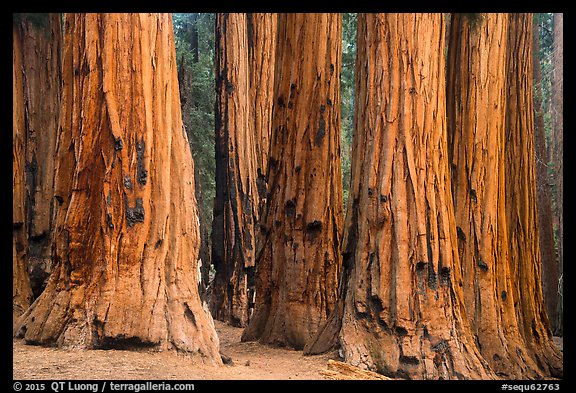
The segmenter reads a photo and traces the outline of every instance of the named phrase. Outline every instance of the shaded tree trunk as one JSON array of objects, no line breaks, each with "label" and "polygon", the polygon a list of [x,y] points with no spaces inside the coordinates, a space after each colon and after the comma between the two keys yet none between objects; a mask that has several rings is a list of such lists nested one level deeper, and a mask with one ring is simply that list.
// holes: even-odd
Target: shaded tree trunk
[{"label": "shaded tree trunk", "polygon": [[473,20],[468,16],[456,13],[452,17],[451,41],[449,46],[448,89],[449,148],[452,173],[452,183],[458,241],[458,248],[462,271],[465,305],[480,351],[497,375],[511,379],[537,378],[543,375],[529,350],[523,336],[524,332],[519,327],[521,315],[516,314],[515,305],[520,300],[517,296],[517,280],[513,275],[514,269],[510,255],[506,212],[507,204],[505,182],[507,177],[504,147],[506,143],[505,135],[507,103],[507,66],[509,18],[508,14],[480,14]]},{"label": "shaded tree trunk", "polygon": [[253,274],[255,263],[255,238],[254,229],[258,214],[258,195],[256,181],[256,155],[253,130],[250,123],[248,57],[248,46],[246,14],[221,14],[216,15],[216,83],[217,99],[215,111],[216,191],[212,232],[212,262],[216,271],[211,290],[211,308],[214,318],[227,322],[235,326],[246,326],[249,319],[248,281]]},{"label": "shaded tree trunk", "polygon": [[335,315],[307,349],[311,353],[327,349],[335,343],[335,332],[347,363],[389,376],[413,379],[460,379],[493,377],[489,367],[478,352],[464,312],[461,273],[457,251],[456,228],[450,192],[444,99],[445,92],[444,21],[442,14],[359,14],[356,69],[356,106],[351,181],[343,244],[344,273],[340,283],[340,307]]},{"label": "shaded tree trunk", "polygon": [[257,183],[261,210],[265,204],[267,189],[267,172],[271,130],[272,126],[272,113],[274,89],[274,76],[278,14],[269,13],[247,13],[248,53],[250,80],[250,106],[251,114],[250,119],[251,127],[254,131],[254,139],[256,154],[256,165],[258,177]]},{"label": "shaded tree trunk", "polygon": [[563,219],[563,13],[554,13],[553,60],[552,97],[553,139],[552,146],[552,161],[554,169],[554,173],[553,180],[556,187],[555,206],[555,215],[557,218],[557,228],[559,271],[560,281],[558,285],[558,290],[560,297],[558,304],[558,311],[557,334],[563,335]]},{"label": "shaded tree trunk", "polygon": [[44,292],[24,315],[14,333],[30,344],[70,346],[85,348],[122,348],[149,347],[180,350],[206,363],[221,364],[218,339],[210,315],[201,306],[196,280],[196,266],[199,244],[197,209],[194,194],[193,164],[181,118],[172,23],[170,14],[66,14],[62,109],[56,152],[55,192],[57,205],[53,251],[54,268]]},{"label": "shaded tree trunk", "polygon": [[13,264],[12,268],[13,274],[13,324],[17,324],[17,319],[26,311],[32,302],[33,296],[27,271],[28,243],[27,230],[28,226],[25,209],[26,191],[25,159],[26,123],[23,73],[22,54],[22,42],[21,31],[16,21],[13,25],[13,131],[12,139],[13,149],[13,205],[12,209],[13,217]]},{"label": "shaded tree trunk", "polygon": [[558,282],[559,278],[558,269],[558,263],[555,252],[553,228],[553,219],[551,200],[551,194],[548,170],[549,156],[545,140],[544,112],[542,106],[542,95],[540,63],[538,58],[539,50],[539,40],[537,19],[533,19],[532,49],[532,60],[534,87],[534,116],[535,138],[534,144],[535,148],[535,161],[538,215],[539,243],[542,266],[542,283],[544,299],[548,316],[550,321],[550,326],[553,332],[558,329]]},{"label": "shaded tree trunk", "polygon": [[534,139],[534,111],[532,91],[532,14],[510,14],[510,18],[507,75],[508,83],[505,139],[506,195],[506,215],[512,275],[516,281],[514,297],[516,312],[527,348],[544,375],[562,376],[562,357],[553,342],[542,293],[538,222]]},{"label": "shaded tree trunk", "polygon": [[[204,200],[198,165],[194,165],[194,182],[195,196],[198,208],[199,228],[200,235],[199,266],[199,292],[203,301],[206,295],[206,287],[209,282],[209,273],[211,261],[210,252],[210,244],[209,227],[211,224],[206,216],[204,209]],[[189,142],[192,141],[192,133],[191,118],[193,109],[196,104],[193,98],[193,91],[192,76],[185,56],[182,55],[178,69],[178,80],[180,91],[180,99],[183,122]],[[191,142],[190,147],[192,152],[195,150]]]},{"label": "shaded tree trunk", "polygon": [[28,226],[28,265],[33,293],[36,299],[43,290],[49,277],[51,265],[50,248],[50,238],[52,226],[54,170],[56,137],[59,118],[62,86],[61,69],[62,23],[60,14],[39,14],[35,22],[27,17],[23,17],[20,26],[22,40],[25,111],[26,159],[26,186],[27,194],[26,211]]},{"label": "shaded tree trunk", "polygon": [[340,239],[342,224],[342,184],[340,156],[340,116],[341,14],[299,14],[294,13],[278,15],[278,33],[275,66],[274,110],[268,171],[268,190],[267,203],[262,217],[257,262],[255,315],[241,337],[243,341],[259,340],[264,343],[301,349],[333,310],[337,295],[337,276],[341,266]]}]

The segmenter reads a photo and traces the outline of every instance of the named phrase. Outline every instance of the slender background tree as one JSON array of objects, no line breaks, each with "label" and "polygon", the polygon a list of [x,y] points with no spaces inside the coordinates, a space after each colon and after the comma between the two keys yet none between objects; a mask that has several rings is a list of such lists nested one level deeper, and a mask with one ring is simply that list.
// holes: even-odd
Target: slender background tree
[{"label": "slender background tree", "polygon": [[245,326],[248,322],[248,277],[255,265],[255,224],[258,218],[257,158],[255,147],[254,123],[248,121],[252,115],[249,101],[250,93],[247,22],[245,13],[219,13],[216,17],[216,89],[217,93],[215,130],[216,142],[216,196],[214,202],[214,217],[212,231],[212,256],[216,274],[212,284],[211,309],[215,318],[226,321],[235,326]]}]

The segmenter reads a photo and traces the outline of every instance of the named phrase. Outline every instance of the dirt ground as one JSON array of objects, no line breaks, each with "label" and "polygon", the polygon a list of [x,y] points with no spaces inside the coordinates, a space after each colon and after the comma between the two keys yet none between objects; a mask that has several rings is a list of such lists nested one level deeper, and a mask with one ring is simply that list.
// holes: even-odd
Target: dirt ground
[{"label": "dirt ground", "polygon": [[255,342],[244,343],[239,341],[243,329],[232,327],[215,320],[221,347],[220,352],[232,359],[233,364],[218,367],[195,364],[183,355],[165,352],[135,352],[119,350],[68,350],[25,345],[19,340],[13,340],[13,379],[110,380],[144,379],[149,380],[184,380],[223,379],[230,380],[253,379],[258,380],[275,379],[279,380],[298,379],[318,380],[325,378],[318,372],[326,367],[328,359],[338,358],[336,352],[314,356],[303,356],[302,352],[265,346]]},{"label": "dirt ground", "polygon": [[[229,326],[219,321],[214,321],[220,341],[221,353],[231,358],[233,363],[219,367],[194,364],[183,355],[167,352],[135,352],[119,350],[68,350],[25,345],[19,340],[13,340],[13,378],[18,380],[22,379],[73,380],[77,379],[84,380],[232,380],[252,379],[257,380],[296,380],[300,379],[313,380],[325,379],[318,371],[326,369],[328,359],[338,359],[337,352],[313,356],[303,356],[303,352],[265,346],[255,342],[244,343],[240,341],[242,329]],[[564,341],[559,337],[554,337],[555,344],[562,350]]]}]

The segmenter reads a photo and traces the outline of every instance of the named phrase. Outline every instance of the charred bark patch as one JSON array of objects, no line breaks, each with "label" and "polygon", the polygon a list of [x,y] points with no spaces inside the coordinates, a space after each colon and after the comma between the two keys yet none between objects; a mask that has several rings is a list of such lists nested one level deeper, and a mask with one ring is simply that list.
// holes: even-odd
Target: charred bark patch
[{"label": "charred bark patch", "polygon": [[430,347],[431,350],[438,353],[445,353],[449,348],[449,343],[445,340],[441,340],[435,344],[432,344]]},{"label": "charred bark patch", "polygon": [[400,326],[396,326],[395,329],[396,335],[400,336],[398,337],[403,337],[407,335],[408,333],[408,331],[404,328]]},{"label": "charred bark patch", "polygon": [[428,264],[428,283],[429,287],[433,290],[437,290],[438,279],[437,274],[431,261]]},{"label": "charred bark patch", "polygon": [[420,361],[416,356],[406,356],[402,354],[399,357],[399,362],[404,364],[413,365],[419,365]]},{"label": "charred bark patch", "polygon": [[427,262],[421,261],[416,264],[416,273],[419,279],[422,279],[424,275],[425,269],[427,265]]},{"label": "charred bark patch", "polygon": [[137,197],[135,205],[132,209],[129,205],[129,203],[126,199],[126,220],[129,226],[133,227],[136,223],[143,222],[145,213],[143,205],[143,200]]},{"label": "charred bark patch", "polygon": [[319,122],[319,126],[316,134],[314,139],[316,146],[321,146],[322,143],[326,134],[326,123],[323,116],[321,116]]},{"label": "charred bark patch", "polygon": [[261,199],[265,198],[267,193],[267,179],[265,175],[262,172],[260,168],[258,168],[257,171],[257,177],[256,182],[258,194]]},{"label": "charred bark patch", "polygon": [[296,206],[296,202],[294,198],[293,199],[287,200],[285,204],[285,212],[286,216],[291,217],[295,217]]},{"label": "charred bark patch", "polygon": [[450,285],[451,275],[451,269],[448,267],[445,266],[440,269],[441,285],[447,286]]},{"label": "charred bark patch", "polygon": [[226,93],[231,94],[234,92],[234,84],[227,80],[225,82],[225,89]]},{"label": "charred bark patch", "polygon": [[117,137],[119,138],[114,138],[114,149],[115,151],[119,151],[123,149],[123,143],[121,137]]},{"label": "charred bark patch", "polygon": [[128,175],[127,174],[124,178],[124,183],[123,183],[125,188],[130,190],[134,189],[133,188],[130,176]]},{"label": "charred bark patch", "polygon": [[307,239],[309,242],[313,242],[320,234],[322,230],[323,225],[321,221],[315,220],[312,222],[307,224],[306,227],[306,235]]},{"label": "charred bark patch", "polygon": [[145,143],[143,138],[138,142],[137,140],[136,144],[137,166],[137,180],[139,184],[144,185],[147,183],[148,173],[144,166],[144,161]]},{"label": "charred bark patch", "polygon": [[475,189],[470,189],[470,196],[472,200],[476,205],[477,202],[477,194]]}]

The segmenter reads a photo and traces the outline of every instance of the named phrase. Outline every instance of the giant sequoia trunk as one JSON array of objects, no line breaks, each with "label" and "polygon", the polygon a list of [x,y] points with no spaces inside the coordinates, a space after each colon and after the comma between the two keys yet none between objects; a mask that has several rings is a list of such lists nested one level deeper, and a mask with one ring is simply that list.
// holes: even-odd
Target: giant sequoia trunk
[{"label": "giant sequoia trunk", "polygon": [[258,201],[256,159],[253,130],[250,123],[248,58],[246,14],[216,14],[216,83],[217,99],[215,111],[216,191],[212,232],[212,262],[216,270],[211,290],[211,309],[214,317],[236,326],[244,326],[248,323],[249,315],[248,281],[252,279],[255,262],[255,238],[254,229],[258,214]]},{"label": "giant sequoia trunk", "polygon": [[457,250],[456,229],[450,191],[444,98],[445,91],[444,24],[442,14],[359,14],[356,69],[356,107],[350,194],[343,241],[344,273],[340,283],[341,307],[308,349],[310,353],[325,350],[334,344],[335,332],[347,363],[388,375],[414,379],[450,379],[483,378],[493,376],[477,349],[463,310],[462,279]]},{"label": "giant sequoia trunk", "polygon": [[534,118],[532,88],[532,14],[510,14],[510,25],[508,31],[507,77],[508,81],[506,119],[504,165],[506,169],[505,183],[506,199],[506,219],[511,266],[511,272],[516,283],[514,290],[515,309],[529,356],[532,356],[541,372],[545,375],[558,376],[562,374],[562,357],[553,342],[542,294],[537,206],[534,139]]},{"label": "giant sequoia trunk", "polygon": [[35,19],[23,15],[19,27],[22,43],[22,66],[25,107],[26,208],[28,244],[28,264],[32,289],[35,298],[39,296],[46,284],[51,269],[50,246],[50,238],[52,226],[53,190],[56,136],[59,118],[62,85],[61,72],[62,23],[60,14],[38,14]]},{"label": "giant sequoia trunk", "polygon": [[333,310],[337,295],[337,277],[341,263],[339,246],[342,223],[342,195],[339,135],[340,131],[339,78],[341,63],[341,15],[324,13],[320,14],[281,14],[278,19],[278,34],[275,70],[275,104],[268,175],[268,197],[262,219],[257,260],[255,315],[241,337],[243,341],[258,340],[264,343],[301,349]]},{"label": "giant sequoia trunk", "polygon": [[548,316],[550,321],[550,326],[553,332],[558,330],[558,281],[559,277],[558,270],[558,262],[556,258],[553,231],[553,220],[551,200],[551,193],[548,170],[549,166],[549,155],[546,146],[544,116],[542,105],[542,97],[541,74],[539,56],[539,39],[537,19],[533,19],[532,59],[534,91],[535,164],[536,176],[539,236],[539,243],[542,266],[542,283],[544,299]]},{"label": "giant sequoia trunk", "polygon": [[[517,295],[518,279],[514,274],[513,259],[509,251],[509,238],[506,213],[508,202],[505,186],[510,166],[505,159],[505,146],[511,142],[505,138],[507,106],[507,83],[514,83],[513,78],[507,78],[507,56],[515,51],[508,51],[509,15],[501,14],[483,14],[473,23],[468,16],[457,14],[452,16],[450,38],[447,95],[448,99],[449,139],[453,194],[458,240],[458,248],[463,278],[466,310],[481,352],[497,375],[515,379],[540,377],[542,372],[527,347],[520,325],[523,315],[515,313],[515,305],[522,301]],[[527,106],[521,110],[529,111],[532,107]],[[523,61],[532,59],[517,59]]]},{"label": "giant sequoia trunk", "polygon": [[12,137],[13,149],[13,205],[12,209],[13,217],[13,324],[25,312],[32,302],[33,297],[27,270],[28,241],[27,232],[27,223],[25,209],[26,188],[25,179],[25,149],[26,131],[24,87],[22,68],[22,45],[21,32],[18,25],[13,23],[13,133]]},{"label": "giant sequoia trunk", "polygon": [[249,118],[254,134],[254,140],[256,155],[256,165],[258,177],[257,183],[260,202],[259,210],[263,208],[266,200],[267,169],[272,125],[272,114],[274,87],[274,74],[276,46],[277,24],[278,15],[270,13],[247,13],[248,53],[250,80],[250,91],[249,102],[251,114]]},{"label": "giant sequoia trunk", "polygon": [[210,316],[201,306],[196,283],[196,266],[199,243],[197,210],[194,195],[193,162],[182,125],[171,18],[170,14],[67,14],[65,22],[65,47],[63,67],[63,101],[56,156],[55,195],[57,206],[53,252],[54,267],[45,291],[21,318],[21,325],[14,331],[28,343],[96,348],[150,347],[181,350],[209,363],[220,363],[219,344]]}]

